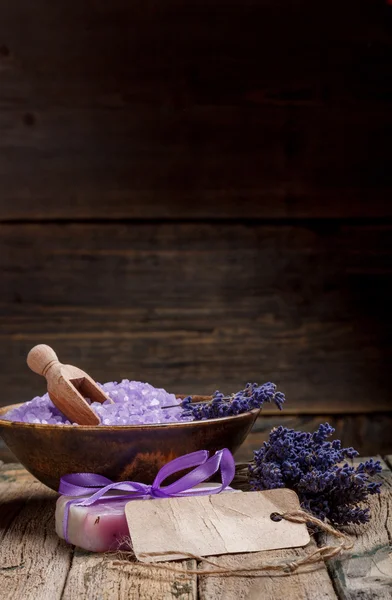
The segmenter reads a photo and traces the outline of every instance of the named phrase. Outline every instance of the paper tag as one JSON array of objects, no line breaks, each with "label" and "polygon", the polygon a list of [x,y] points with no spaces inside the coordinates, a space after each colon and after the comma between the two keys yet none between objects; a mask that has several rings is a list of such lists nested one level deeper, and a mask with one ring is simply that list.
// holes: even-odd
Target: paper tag
[{"label": "paper tag", "polygon": [[[203,556],[250,552],[304,546],[309,542],[310,538],[305,524],[294,523],[284,519],[277,522],[271,519],[271,514],[294,511],[300,508],[298,497],[291,489],[277,489],[260,492],[228,493],[207,496],[158,499],[151,502],[133,501],[126,505],[125,511],[134,553],[138,559],[146,562],[172,560],[187,558],[180,551]],[[142,558],[141,553],[162,553],[162,555],[151,558]],[[178,555],[164,554],[171,551],[179,551]]]}]

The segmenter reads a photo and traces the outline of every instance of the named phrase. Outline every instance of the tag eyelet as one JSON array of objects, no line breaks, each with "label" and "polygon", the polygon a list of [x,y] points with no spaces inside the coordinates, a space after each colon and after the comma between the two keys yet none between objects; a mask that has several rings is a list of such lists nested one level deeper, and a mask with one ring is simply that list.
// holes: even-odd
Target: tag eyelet
[{"label": "tag eyelet", "polygon": [[270,514],[270,519],[275,522],[281,522],[279,521],[283,520],[283,516],[276,512]]}]

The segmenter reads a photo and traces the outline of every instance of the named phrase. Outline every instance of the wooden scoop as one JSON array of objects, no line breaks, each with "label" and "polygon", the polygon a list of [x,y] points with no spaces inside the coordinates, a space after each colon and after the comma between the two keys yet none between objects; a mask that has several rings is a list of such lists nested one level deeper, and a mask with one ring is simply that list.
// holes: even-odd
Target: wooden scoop
[{"label": "wooden scoop", "polygon": [[70,365],[64,365],[59,362],[56,354],[51,347],[41,344],[32,348],[27,357],[27,363],[31,370],[45,377],[47,381],[47,387],[50,398],[57,408],[72,422],[81,425],[98,425],[101,421],[84,398],[87,397],[93,402],[99,402],[112,401],[89,375],[80,369]]}]

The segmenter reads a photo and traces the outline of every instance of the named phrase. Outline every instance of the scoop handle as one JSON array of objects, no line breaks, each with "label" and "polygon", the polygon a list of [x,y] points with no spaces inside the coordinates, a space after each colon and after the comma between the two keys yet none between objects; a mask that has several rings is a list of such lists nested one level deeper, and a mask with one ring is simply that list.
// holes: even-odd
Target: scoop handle
[{"label": "scoop handle", "polygon": [[31,370],[38,374],[46,377],[48,370],[54,365],[59,363],[58,358],[56,354],[52,348],[44,344],[40,344],[32,348],[29,353],[27,357],[27,363]]}]

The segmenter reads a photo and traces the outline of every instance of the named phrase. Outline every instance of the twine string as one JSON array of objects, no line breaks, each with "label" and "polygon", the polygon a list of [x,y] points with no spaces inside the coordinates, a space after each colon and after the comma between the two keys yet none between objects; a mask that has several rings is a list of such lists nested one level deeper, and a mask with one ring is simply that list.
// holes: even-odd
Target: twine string
[{"label": "twine string", "polygon": [[[139,566],[159,569],[183,575],[232,576],[256,576],[265,571],[272,571],[283,574],[288,574],[296,572],[303,568],[334,558],[343,553],[352,549],[353,543],[347,535],[339,531],[332,526],[311,515],[302,509],[279,515],[284,519],[294,523],[311,524],[338,539],[339,543],[335,545],[326,544],[306,555],[295,560],[276,563],[261,562],[256,566],[222,566],[212,560],[193,553],[176,550],[162,552],[140,553],[137,562]],[[176,556],[180,555],[187,558],[206,563],[214,568],[210,569],[188,569],[181,567],[176,567],[166,563],[156,563],[149,559],[160,556]],[[114,561],[114,565],[121,565],[124,561]],[[145,563],[139,559],[147,559]],[[125,555],[134,553],[121,553]]]}]

